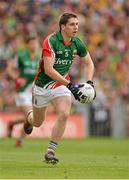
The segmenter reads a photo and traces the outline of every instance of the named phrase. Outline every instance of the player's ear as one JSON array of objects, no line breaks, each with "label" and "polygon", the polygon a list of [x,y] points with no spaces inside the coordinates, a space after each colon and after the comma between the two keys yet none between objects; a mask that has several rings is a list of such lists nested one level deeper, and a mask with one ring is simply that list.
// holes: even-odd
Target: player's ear
[{"label": "player's ear", "polygon": [[62,31],[63,30],[65,29],[65,25],[62,24],[61,27]]}]

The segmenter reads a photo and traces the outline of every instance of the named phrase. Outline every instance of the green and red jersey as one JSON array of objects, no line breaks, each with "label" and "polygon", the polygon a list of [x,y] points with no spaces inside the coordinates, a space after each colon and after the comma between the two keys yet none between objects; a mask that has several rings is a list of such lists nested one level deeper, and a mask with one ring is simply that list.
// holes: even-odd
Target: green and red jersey
[{"label": "green and red jersey", "polygon": [[18,65],[19,73],[19,77],[21,80],[21,85],[19,89],[20,92],[24,91],[25,89],[26,91],[26,87],[27,89],[29,85],[30,86],[34,80],[34,78],[37,72],[38,66],[38,64],[40,56],[41,55],[37,54],[32,58],[30,55],[29,51],[27,50],[25,51],[20,51],[18,54]]},{"label": "green and red jersey", "polygon": [[42,45],[42,56],[40,60],[38,71],[38,73],[35,78],[35,84],[40,87],[48,89],[46,88],[48,88],[52,89],[61,85],[59,82],[56,82],[51,78],[47,75],[45,74],[44,67],[44,61],[43,56],[55,58],[54,69],[60,73],[61,75],[67,79],[69,79],[69,70],[71,66],[74,59],[74,56],[77,55],[81,57],[85,57],[87,53],[87,50],[85,44],[77,37],[73,37],[70,43],[66,45],[60,31],[53,33],[46,37]]}]

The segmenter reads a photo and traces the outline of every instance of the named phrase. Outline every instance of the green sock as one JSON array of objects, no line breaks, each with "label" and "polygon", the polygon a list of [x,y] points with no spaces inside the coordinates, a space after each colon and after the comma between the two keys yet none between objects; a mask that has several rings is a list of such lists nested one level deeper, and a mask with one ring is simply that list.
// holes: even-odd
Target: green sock
[{"label": "green sock", "polygon": [[48,146],[47,152],[51,152],[55,154],[55,150],[56,150],[58,144],[55,142],[51,140],[50,139]]}]

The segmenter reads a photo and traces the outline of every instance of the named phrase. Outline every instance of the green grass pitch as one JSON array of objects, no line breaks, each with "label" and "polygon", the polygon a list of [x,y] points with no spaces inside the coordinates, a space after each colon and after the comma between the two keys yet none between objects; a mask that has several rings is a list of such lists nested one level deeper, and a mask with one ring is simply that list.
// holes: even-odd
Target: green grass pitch
[{"label": "green grass pitch", "polygon": [[26,139],[22,148],[16,148],[14,145],[14,139],[0,139],[0,179],[129,179],[129,139],[122,139],[100,138],[88,138],[83,140],[77,139],[65,139],[61,141],[58,147],[57,151],[57,155],[60,160],[59,164],[53,165],[45,164],[42,160],[43,155],[46,149],[48,143],[48,139]]}]

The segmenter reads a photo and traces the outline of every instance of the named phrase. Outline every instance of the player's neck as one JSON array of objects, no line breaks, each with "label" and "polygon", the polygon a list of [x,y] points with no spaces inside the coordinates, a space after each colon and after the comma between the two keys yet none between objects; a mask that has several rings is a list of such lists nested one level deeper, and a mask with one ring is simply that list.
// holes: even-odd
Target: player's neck
[{"label": "player's neck", "polygon": [[67,34],[63,32],[61,32],[62,35],[65,43],[70,43],[71,41],[71,37],[67,36]]},{"label": "player's neck", "polygon": [[29,49],[30,54],[35,54],[36,52],[36,50],[34,49]]}]

